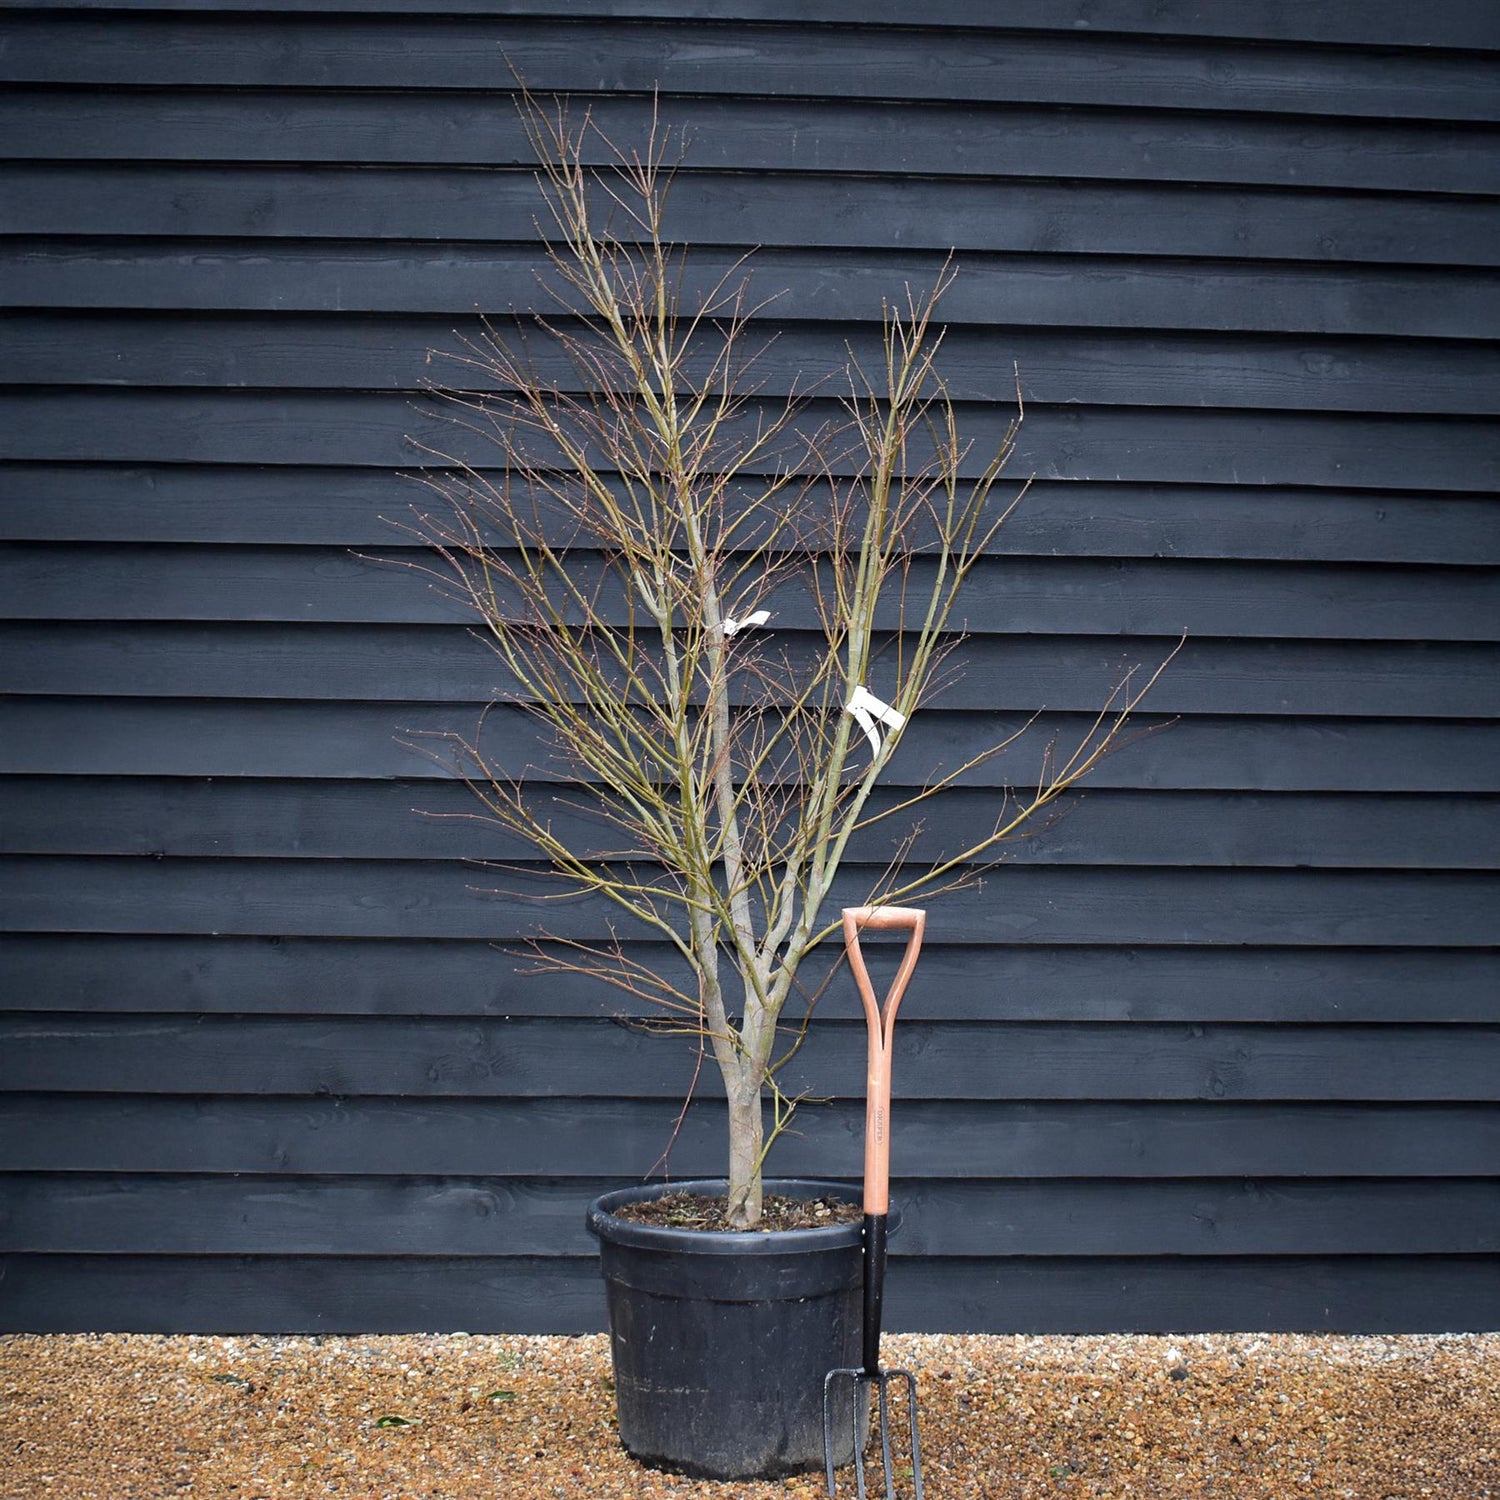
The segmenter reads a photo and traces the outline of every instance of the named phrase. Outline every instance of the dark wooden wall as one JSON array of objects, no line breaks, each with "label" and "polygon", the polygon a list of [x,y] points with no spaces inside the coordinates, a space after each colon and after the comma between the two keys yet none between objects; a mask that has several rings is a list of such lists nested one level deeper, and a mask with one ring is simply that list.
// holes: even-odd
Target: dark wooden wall
[{"label": "dark wooden wall", "polygon": [[[652,90],[695,137],[673,212],[713,266],[759,244],[759,288],[782,289],[772,383],[870,344],[882,302],[957,254],[947,368],[977,432],[998,431],[1019,365],[1029,413],[1015,472],[1040,477],[981,582],[966,682],[912,727],[910,773],[1039,708],[1044,732],[1076,730],[1123,662],[1154,662],[1189,633],[1147,720],[1179,722],[1110,760],[1075,810],[977,891],[938,905],[896,1067],[895,1173],[909,1219],[892,1273],[893,1326],[934,1330],[1467,1329],[1500,1327],[1500,903],[1497,316],[1500,311],[1500,19],[1491,4],[1338,0],[1315,6],[940,0],[593,0],[246,0],[242,6],[12,5],[2,18],[5,389],[0,455],[4,957],[0,1050],[0,1324],[10,1329],[590,1329],[603,1318],[582,1203],[649,1170],[664,1147],[692,1059],[615,1022],[611,994],[525,976],[492,945],[536,921],[526,903],[488,897],[465,857],[506,851],[475,824],[418,815],[466,810],[464,792],[402,737],[474,724],[498,682],[493,662],[419,580],[366,555],[402,556],[387,519],[409,506],[427,352],[473,315],[533,300],[535,200],[502,55],[537,88],[573,91],[628,137]],[[786,1172],[858,1174],[860,1040],[851,1020],[824,1020],[809,1046],[809,1078],[830,1094],[779,1152]],[[693,1109],[671,1156],[679,1175],[719,1166],[719,1124],[708,1102]],[[995,790],[976,783],[944,806],[934,840],[983,815]]]}]

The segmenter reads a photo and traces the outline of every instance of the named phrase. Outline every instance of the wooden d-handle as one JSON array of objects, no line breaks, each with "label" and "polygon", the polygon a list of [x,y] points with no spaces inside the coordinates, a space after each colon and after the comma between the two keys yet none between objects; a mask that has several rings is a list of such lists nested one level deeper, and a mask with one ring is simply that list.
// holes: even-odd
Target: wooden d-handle
[{"label": "wooden d-handle", "polygon": [[[866,1016],[868,1032],[868,1063],[863,1210],[868,1215],[884,1215],[888,1210],[889,1188],[889,1118],[892,1038],[896,1013],[918,959],[925,925],[925,910],[890,906],[846,908],[842,914],[846,949]],[[863,930],[907,930],[910,934],[904,956],[882,1008],[878,1003],[860,948],[859,933]]]}]

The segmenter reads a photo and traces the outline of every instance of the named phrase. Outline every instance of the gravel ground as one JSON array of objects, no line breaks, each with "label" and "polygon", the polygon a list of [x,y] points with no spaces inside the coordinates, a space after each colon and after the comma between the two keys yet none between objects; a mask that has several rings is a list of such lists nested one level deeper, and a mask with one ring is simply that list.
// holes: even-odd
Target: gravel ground
[{"label": "gravel ground", "polygon": [[[0,1494],[7,1500],[102,1500],[340,1495],[358,1500],[439,1500],[609,1497],[750,1500],[821,1495],[820,1475],[772,1484],[711,1484],[643,1471],[623,1455],[615,1441],[606,1339],[451,1335],[432,1336],[297,1337],[16,1336],[0,1339]],[[1496,1500],[1500,1495],[1500,1334],[1361,1338],[1280,1335],[1083,1337],[887,1336],[884,1354],[919,1375],[927,1494],[934,1500],[1027,1500],[1108,1497],[1112,1500],[1294,1500]],[[842,1475],[839,1495],[853,1496],[852,1475]]]}]

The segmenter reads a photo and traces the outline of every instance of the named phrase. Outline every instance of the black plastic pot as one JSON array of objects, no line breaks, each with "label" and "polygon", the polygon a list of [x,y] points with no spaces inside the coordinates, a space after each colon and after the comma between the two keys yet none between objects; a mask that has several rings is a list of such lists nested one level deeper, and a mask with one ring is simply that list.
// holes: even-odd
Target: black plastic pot
[{"label": "black plastic pot", "polygon": [[[727,1186],[722,1178],[627,1189],[598,1198],[588,1211],[588,1227],[598,1237],[607,1292],[621,1442],[632,1456],[649,1465],[709,1479],[772,1478],[824,1467],[823,1392],[826,1371],[860,1363],[862,1272],[860,1223],[805,1230],[739,1233],[669,1229],[631,1223],[614,1216],[620,1206],[676,1191],[722,1196]],[[857,1188],[805,1179],[766,1181],[766,1192],[809,1198],[827,1195],[858,1201]],[[840,1465],[853,1460],[854,1406],[851,1392],[835,1415],[835,1458]]]}]

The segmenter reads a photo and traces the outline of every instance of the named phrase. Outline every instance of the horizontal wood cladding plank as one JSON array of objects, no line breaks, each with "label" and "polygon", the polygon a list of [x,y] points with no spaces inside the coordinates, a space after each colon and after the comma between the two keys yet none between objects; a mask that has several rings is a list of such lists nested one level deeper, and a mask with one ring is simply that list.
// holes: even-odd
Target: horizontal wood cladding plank
[{"label": "horizontal wood cladding plank", "polygon": [[[583,1205],[619,1184],[605,1179],[383,1178],[309,1178],[78,1174],[34,1175],[0,1177],[0,1253],[48,1254],[538,1256],[588,1256],[596,1245],[584,1226]],[[1249,1255],[1493,1254],[1500,1250],[1500,1182],[1479,1180],[1308,1181],[1203,1179],[1178,1182],[1058,1181],[892,1183],[892,1197],[903,1217],[891,1247],[902,1257]]]},{"label": "horizontal wood cladding plank", "polygon": [[[126,1014],[136,1013],[611,1017],[631,1007],[617,990],[579,975],[535,973],[531,957],[477,940],[379,940],[187,935],[41,933],[0,937],[0,963],[7,1009]],[[922,981],[905,1004],[911,1016],[951,1020],[1425,1024],[1495,1021],[1494,995],[1500,990],[1500,952],[1458,949],[1230,948],[1010,945],[970,948],[928,941],[922,953]],[[669,977],[681,971],[680,960],[660,943],[634,945],[631,956]],[[810,957],[800,973],[810,990],[823,984],[837,955],[829,946]]]},{"label": "horizontal wood cladding plank", "polygon": [[[9,1332],[281,1333],[372,1334],[459,1328],[475,1333],[591,1334],[607,1327],[597,1258],[451,1258],[17,1255],[4,1258],[0,1327]],[[1500,1286],[1492,1257],[1249,1257],[1239,1260],[1183,1258],[919,1260],[896,1256],[890,1264],[885,1325],[893,1331],[1053,1334],[1263,1331],[1409,1333],[1492,1327],[1500,1320]]]},{"label": "horizontal wood cladding plank", "polygon": [[[345,1179],[82,1174],[73,1176],[18,1175],[0,1178],[0,1253],[273,1254],[559,1255],[587,1256],[594,1245],[582,1221],[585,1204],[618,1184],[604,1179],[522,1181],[469,1178]],[[1456,1183],[1459,1204],[1482,1183]]]},{"label": "horizontal wood cladding plank", "polygon": [[1172,1258],[1107,1261],[894,1261],[886,1298],[888,1329],[1033,1334],[1086,1334],[1092,1332],[1205,1332],[1237,1330],[1363,1333],[1441,1332],[1492,1327],[1500,1310],[1500,1285],[1494,1257],[1379,1257],[1350,1261],[1291,1256],[1209,1262]]},{"label": "horizontal wood cladding plank", "polygon": [[[685,1099],[702,1060],[695,1041],[607,1021],[507,1018],[101,1016],[55,1013],[0,1014],[0,1090],[15,1092],[235,1095],[496,1099],[569,1097]],[[1273,1026],[956,1022],[925,1022],[915,1009],[895,1031],[891,1089],[897,1100],[1115,1100],[1500,1101],[1500,1026]],[[787,1096],[862,1100],[867,1079],[863,1021],[823,1018],[856,1009],[825,1004],[777,1081]],[[703,1082],[704,1095],[717,1096],[718,1082]]]},{"label": "horizontal wood cladding plank", "polygon": [[[506,698],[515,688],[494,652],[462,626],[41,622],[0,623],[0,691],[19,694],[156,696],[473,702]],[[1484,643],[1264,641],[1189,638],[1153,690],[1148,705],[1153,714],[1329,715],[1488,719],[1500,712],[1496,647]],[[1115,684],[1133,669],[1154,670],[1177,645],[1166,637],[1011,636],[972,637],[962,650],[963,674],[943,696],[944,710],[1098,712]],[[776,670],[794,674],[809,641],[784,631],[776,643]],[[876,670],[869,685],[877,693],[890,686]]]},{"label": "horizontal wood cladding plank", "polygon": [[[0,931],[154,933],[518,940],[541,929],[562,940],[603,940],[614,930],[627,942],[652,935],[594,897],[577,897],[550,907],[539,899],[561,887],[534,868],[482,869],[462,861],[248,860],[63,856],[0,857]],[[1493,943],[1500,877],[1485,873],[1051,867],[1001,866],[979,887],[945,895],[934,942],[1035,944],[1478,947]],[[828,911],[866,902],[883,877],[876,867],[847,866],[826,901]]]},{"label": "horizontal wood cladding plank", "polygon": [[[995,540],[995,554],[1416,563],[1491,564],[1500,556],[1500,512],[1488,495],[1222,485],[1166,485],[1037,479]],[[99,464],[69,460],[0,465],[0,535],[17,540],[336,545],[382,554],[401,538],[395,523],[410,519],[421,492],[408,474],[370,469]]]},{"label": "horizontal wood cladding plank", "polygon": [[[1500,205],[1490,198],[1326,190],[998,178],[980,180],[683,171],[675,182],[664,230],[673,239],[704,246],[782,246],[967,252],[1223,258],[1238,261],[1340,262],[1492,268],[1500,263]],[[55,163],[9,163],[0,168],[0,230],[9,235],[252,238],[274,245],[287,239],[534,242],[539,199],[530,172],[517,168],[410,168],[226,164]]]},{"label": "horizontal wood cladding plank", "polygon": [[[1015,476],[1155,485],[1294,486],[1434,491],[1487,495],[1500,485],[1500,425],[1479,418],[1046,405],[1029,404],[1008,471]],[[0,396],[0,459],[90,463],[337,466],[405,470],[463,462],[492,467],[499,461],[492,443],[444,419],[435,400],[393,392],[268,392],[256,390],[10,389]],[[968,467],[977,470],[980,454],[998,451],[1014,408],[966,404],[958,409],[959,428],[974,444]],[[812,403],[806,419],[836,414],[836,403]]]},{"label": "horizontal wood cladding plank", "polygon": [[507,18],[503,23],[452,16],[431,20],[385,15],[333,20],[288,12],[273,23],[245,16],[23,14],[12,22],[2,77],[11,82],[493,90],[507,85],[501,54],[533,90],[792,96],[1045,102],[1075,105],[1152,104],[1200,110],[1493,121],[1498,107],[1484,59],[1459,53],[1374,50],[1347,53],[1272,43],[1247,45],[1207,38],[1136,38],[1080,29],[1065,33],[930,30],[914,49],[910,30],[781,24],[728,25],[688,21]]},{"label": "horizontal wood cladding plank", "polygon": [[[335,859],[527,859],[535,848],[495,825],[468,787],[455,782],[283,780],[33,776],[0,778],[0,850],[11,853]],[[1467,796],[1139,791],[1099,787],[1071,797],[1002,852],[1009,863],[1082,865],[1484,869],[1500,867],[1500,798]],[[847,857],[857,862],[879,862],[899,839],[910,860],[935,860],[963,848],[1001,815],[1002,801],[992,789],[952,789],[929,801],[920,814],[895,815],[893,809],[909,792],[877,788],[869,811],[890,820],[854,835]],[[561,793],[538,788],[527,799],[576,850],[612,848],[619,829],[603,821],[603,802],[583,789]],[[906,842],[920,815],[920,832]]]},{"label": "horizontal wood cladding plank", "polygon": [[[660,1170],[664,1151],[674,1178],[721,1175],[725,1165],[723,1109],[698,1100],[677,1129],[678,1101],[306,1099],[0,1094],[0,1171],[390,1176],[417,1175],[547,1178],[580,1175],[637,1178]],[[1190,1102],[912,1102],[904,1104],[892,1136],[892,1174],[924,1179],[1155,1178],[1493,1178],[1500,1153],[1500,1108],[1476,1104],[1406,1104]],[[796,1130],[778,1141],[769,1165],[774,1174],[857,1180],[862,1167],[863,1102],[802,1106]]]},{"label": "horizontal wood cladding plank", "polygon": [[1105,1181],[970,1183],[896,1181],[891,1194],[903,1211],[899,1254],[907,1257],[1087,1255],[1426,1254],[1493,1254],[1500,1249],[1500,1181],[1403,1180],[1380,1182],[1258,1180],[1136,1183]]},{"label": "horizontal wood cladding plank", "polygon": [[[12,774],[280,777],[334,780],[379,777],[440,780],[456,775],[449,735],[478,741],[496,764],[539,782],[558,779],[523,709],[456,704],[0,696],[0,771]],[[1169,720],[1142,713],[1133,720],[1137,729],[1157,731],[1127,740],[1089,776],[1089,788],[1274,791],[1485,793],[1500,791],[1492,726],[1480,721],[1194,717]],[[1019,736],[1009,751],[959,778],[962,786],[991,788],[1034,779],[1049,744],[1080,744],[1093,719],[1069,714],[976,716],[933,709],[913,720],[904,737],[904,757],[887,772],[887,785],[966,763],[1000,738]]]},{"label": "horizontal wood cladding plank", "polygon": [[[1161,101],[1143,96],[1128,109],[1077,110],[1049,106],[905,103],[901,107],[844,100],[774,100],[700,96],[688,101],[664,99],[659,124],[689,137],[684,160],[694,169],[1103,179],[1492,194],[1500,187],[1494,161],[1500,134],[1491,126],[1368,119],[1227,117],[1139,107]],[[15,89],[0,102],[0,130],[14,159],[112,161],[208,161],[530,166],[535,159],[512,96],[500,92],[318,91],[264,88],[105,91],[65,88]],[[610,140],[627,150],[646,150],[651,120],[638,97],[583,94],[572,99]],[[593,137],[585,148],[597,163],[607,156]]]},{"label": "horizontal wood cladding plank", "polygon": [[47,1333],[108,1329],[126,1332],[371,1333],[461,1328],[473,1332],[584,1333],[607,1327],[603,1285],[595,1258],[416,1259],[407,1257],[361,1261],[332,1257],[6,1256],[0,1259],[0,1331]]},{"label": "horizontal wood cladding plank", "polygon": [[[1310,266],[1096,256],[970,253],[957,260],[958,277],[942,301],[943,318],[954,324],[1012,327],[1182,329],[1465,339],[1489,337],[1500,322],[1500,274],[1484,270],[1403,266]],[[526,246],[386,244],[323,240],[314,245],[226,240],[207,246],[190,240],[18,240],[0,244],[0,266],[10,307],[469,315],[480,309],[496,316],[537,306],[538,253]],[[945,259],[944,253],[836,251],[767,247],[748,266],[755,288],[778,295],[770,311],[778,323],[873,319],[895,288],[933,285]],[[685,274],[685,295],[717,285],[739,258],[706,249],[694,253]]]},{"label": "horizontal wood cladding plank", "polygon": [[[1116,0],[1104,18],[1091,0],[1012,0],[1003,13],[976,12],[969,0],[930,0],[916,18],[905,0],[819,0],[819,19],[830,23],[970,30],[1098,31],[1104,34],[1235,38],[1340,44],[1464,48],[1500,51],[1500,30],[1491,14],[1462,0],[1439,0],[1418,13],[1398,0],[1342,0],[1289,10],[1277,0],[1243,0],[1232,9],[1207,11],[1185,0]],[[407,0],[402,12],[415,15],[653,18],[746,23],[807,20],[805,0],[567,0],[565,8],[552,0]],[[178,0],[165,6],[161,0],[30,0],[29,8],[41,11],[243,10],[243,0]],[[257,0],[261,12],[371,12],[372,0]]]},{"label": "horizontal wood cladding plank", "polygon": [[[966,586],[964,609],[971,632],[1186,634],[1197,637],[1474,641],[1500,639],[1500,540],[1489,567],[1475,554],[1467,567],[1405,566],[1059,557],[987,558],[976,565]],[[387,544],[362,555],[347,548],[0,542],[0,617],[12,619],[192,620],[353,623],[477,623],[477,614],[454,596],[452,570],[428,549]],[[818,623],[813,603],[799,584],[756,595],[777,630],[810,629]],[[622,624],[626,618],[623,585],[598,594],[597,616]],[[574,576],[601,574],[599,554],[581,548],[574,553]],[[917,589],[929,588],[935,568],[917,561],[913,575]],[[887,629],[898,621],[893,601],[880,623]]]},{"label": "horizontal wood cladding plank", "polygon": [[[956,401],[1014,403],[1017,378],[1028,402],[1045,404],[1468,415],[1500,412],[1500,346],[1461,341],[1308,340],[1244,334],[1232,337],[1005,329],[979,331],[950,325],[944,337],[940,369]],[[484,368],[486,337],[478,320],[454,330],[451,320],[382,317],[154,315],[13,313],[1,322],[11,382],[30,386],[143,387],[185,390],[368,391],[419,392],[430,381],[494,392],[500,383]],[[846,389],[842,371],[851,359],[867,370],[881,367],[881,339],[870,329],[789,326],[754,362],[754,379],[766,396],[780,396],[825,378]],[[576,389],[573,367],[557,349],[537,340],[533,329],[527,336],[527,357],[542,381]],[[686,387],[707,375],[707,365],[695,360],[682,373]]]}]

